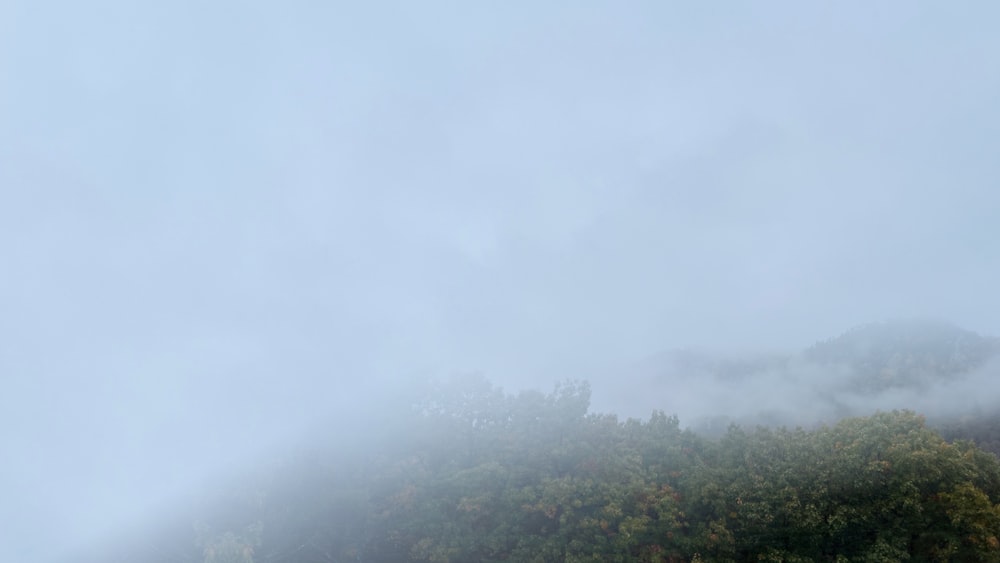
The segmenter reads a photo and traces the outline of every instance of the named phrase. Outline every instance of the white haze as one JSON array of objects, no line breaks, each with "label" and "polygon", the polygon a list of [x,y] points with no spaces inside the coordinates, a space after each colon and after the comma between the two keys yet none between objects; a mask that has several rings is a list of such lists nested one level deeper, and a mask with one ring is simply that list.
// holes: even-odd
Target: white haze
[{"label": "white haze", "polygon": [[[807,360],[796,354],[788,354],[787,363],[740,376],[725,377],[709,369],[685,369],[666,356],[659,356],[636,365],[621,367],[615,374],[598,380],[593,407],[595,411],[617,413],[622,417],[645,419],[656,409],[677,415],[683,425],[699,431],[722,432],[732,423],[752,427],[759,424],[792,427],[814,427],[820,424],[831,424],[844,417],[869,415],[875,412],[901,409],[912,410],[931,419],[972,415],[1000,407],[1000,390],[995,382],[1000,378],[1000,360],[994,359],[970,372],[933,378],[922,384],[908,384],[872,390],[861,384],[864,380],[849,366],[841,364],[822,364]],[[726,353],[701,351],[698,355],[709,360],[737,360],[747,356]]]},{"label": "white haze", "polygon": [[[384,393],[418,379],[476,371],[512,390],[572,378],[596,378],[662,349],[691,347],[797,349],[870,320],[915,315],[942,317],[982,334],[1000,334],[991,299],[1000,283],[999,161],[1000,4],[988,3],[877,2],[712,4],[553,2],[478,3],[193,2],[10,0],[0,4],[0,483],[0,561],[70,561],[76,547],[120,534],[211,475],[224,474],[275,444],[285,444],[335,411],[363,438],[366,419],[386,417]],[[786,389],[779,373],[772,384],[730,392],[674,389],[656,407],[694,418],[712,399],[739,413],[808,400],[809,387]],[[615,393],[638,404],[654,397],[647,389],[627,387]],[[595,405],[615,382],[595,381]],[[912,400],[936,404],[953,396],[944,392]]]}]

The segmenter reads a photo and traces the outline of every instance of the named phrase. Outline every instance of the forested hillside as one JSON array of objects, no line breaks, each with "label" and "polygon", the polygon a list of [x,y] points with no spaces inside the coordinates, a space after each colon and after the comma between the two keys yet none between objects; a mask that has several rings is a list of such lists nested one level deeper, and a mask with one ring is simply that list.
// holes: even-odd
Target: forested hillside
[{"label": "forested hillside", "polygon": [[805,351],[804,358],[820,364],[837,364],[850,367],[851,383],[858,391],[876,391],[892,387],[917,387],[943,380],[955,379],[982,367],[1000,352],[1000,340],[983,336],[947,323],[923,320],[908,320],[867,324],[853,329],[837,337],[816,344]]},{"label": "forested hillside", "polygon": [[708,350],[680,350],[660,354],[634,368],[621,369],[619,377],[596,382],[598,409],[642,417],[655,408],[678,414],[684,424],[702,433],[720,436],[730,424],[805,427],[834,423],[844,417],[865,416],[879,410],[909,409],[925,415],[932,426],[947,433],[950,438],[969,438],[1000,454],[1000,433],[994,419],[1000,418],[1000,340],[975,333],[944,322],[923,320],[900,320],[862,325],[793,353],[730,353]]},{"label": "forested hillside", "polygon": [[678,419],[658,411],[643,421],[587,412],[591,394],[587,383],[567,382],[548,394],[530,392],[509,395],[483,379],[473,378],[429,389],[393,422],[389,438],[341,449],[337,437],[353,429],[328,428],[328,445],[252,472],[177,519],[178,525],[144,537],[102,561],[238,563],[323,562],[633,561],[638,562],[753,561],[1000,561],[1000,462],[967,442],[948,443],[911,411],[882,412],[811,430],[731,427],[720,439],[712,440],[683,429]]}]

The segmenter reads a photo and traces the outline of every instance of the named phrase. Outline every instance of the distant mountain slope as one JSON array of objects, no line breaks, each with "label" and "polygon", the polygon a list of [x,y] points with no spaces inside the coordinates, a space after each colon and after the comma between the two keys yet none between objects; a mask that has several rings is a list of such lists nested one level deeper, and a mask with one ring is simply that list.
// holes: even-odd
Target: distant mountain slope
[{"label": "distant mountain slope", "polygon": [[[1000,420],[1000,389],[992,383],[1000,372],[1000,339],[984,336],[946,322],[926,320],[895,320],[862,325],[794,353],[723,353],[701,350],[678,350],[660,354],[594,386],[602,396],[597,408],[641,418],[656,408],[676,414],[693,429],[711,434],[723,433],[730,424],[805,427],[831,423],[849,416],[865,416],[881,410],[910,409],[923,413],[934,422],[946,423],[956,430],[952,437],[973,437],[983,444],[984,428],[995,412]],[[1000,430],[995,438],[991,430],[989,440],[1000,444]],[[954,422],[962,417],[967,422],[956,428]]]},{"label": "distant mountain slope", "polygon": [[921,386],[930,382],[953,378],[980,368],[1000,353],[1000,340],[986,337],[945,322],[925,320],[897,320],[888,322],[872,323],[854,328],[837,337],[815,344],[804,352],[805,359],[822,365],[839,364],[850,368],[856,385],[861,389],[867,391],[899,387]]}]

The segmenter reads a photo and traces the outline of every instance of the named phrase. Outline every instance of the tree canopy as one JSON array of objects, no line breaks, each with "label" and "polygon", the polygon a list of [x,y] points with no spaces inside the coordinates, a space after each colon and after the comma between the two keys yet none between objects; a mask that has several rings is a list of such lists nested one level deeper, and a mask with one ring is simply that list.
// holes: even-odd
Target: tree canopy
[{"label": "tree canopy", "polygon": [[591,390],[586,383],[569,381],[546,393],[508,394],[479,377],[451,385],[438,386],[416,401],[399,424],[397,438],[342,455],[336,447],[281,464],[249,484],[243,483],[199,515],[197,532],[161,538],[161,549],[143,552],[141,560],[257,563],[366,561],[489,562],[509,561],[732,562],[767,561],[1000,561],[1000,462],[968,442],[948,443],[912,411],[883,412],[812,430],[732,427],[715,441],[682,429],[677,418],[658,411],[643,421],[587,412]]}]

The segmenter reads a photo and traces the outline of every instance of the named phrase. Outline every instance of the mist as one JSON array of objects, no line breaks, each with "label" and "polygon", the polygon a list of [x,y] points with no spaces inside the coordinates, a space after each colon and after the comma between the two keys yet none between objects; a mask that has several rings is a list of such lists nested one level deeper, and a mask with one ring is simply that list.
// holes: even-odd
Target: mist
[{"label": "mist", "polygon": [[822,425],[831,425],[846,417],[866,416],[879,411],[911,410],[933,421],[957,419],[993,412],[1000,406],[1000,362],[995,352],[972,369],[950,373],[945,368],[934,374],[920,374],[917,369],[901,370],[906,381],[881,381],[847,363],[815,361],[801,350],[767,354],[712,350],[681,350],[659,354],[617,369],[615,375],[595,378],[593,410],[643,420],[657,409],[677,415],[684,426],[709,435],[723,434],[732,423],[751,428],[758,425],[812,428]]},{"label": "mist", "polygon": [[[823,373],[789,386],[784,370],[750,386],[707,390],[685,380],[663,395],[618,384],[622,369],[667,349],[795,351],[860,323],[903,316],[934,316],[986,335],[1000,334],[989,300],[1000,283],[996,225],[1000,75],[995,27],[1000,8],[983,2],[960,10],[923,2],[698,6],[505,3],[501,6],[386,3],[362,7],[304,2],[141,5],[109,1],[85,4],[13,0],[0,9],[0,416],[3,561],[50,561],[116,534],[213,478],[251,463],[255,455],[294,442],[325,421],[382,412],[388,395],[425,380],[478,372],[508,389],[545,388],[568,377],[593,380],[596,407],[644,417],[654,407],[694,420],[718,407],[737,417],[807,403],[824,390]],[[854,411],[898,405],[927,410],[963,396],[961,386],[910,397],[846,398]]]}]

